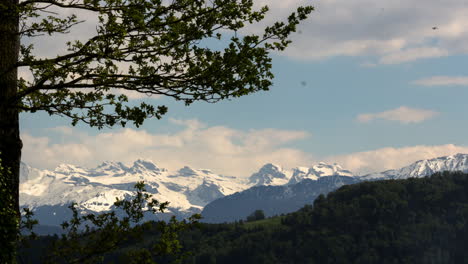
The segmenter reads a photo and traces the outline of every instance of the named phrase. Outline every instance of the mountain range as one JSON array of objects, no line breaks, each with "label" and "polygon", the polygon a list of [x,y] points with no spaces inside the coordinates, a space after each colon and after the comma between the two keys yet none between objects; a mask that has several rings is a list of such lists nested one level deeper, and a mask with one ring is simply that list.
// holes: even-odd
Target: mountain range
[{"label": "mountain range", "polygon": [[468,154],[458,154],[456,155],[418,161],[404,168],[358,176],[336,164],[320,163],[310,167],[298,167],[289,170],[270,163],[263,166],[248,178],[221,175],[206,169],[196,169],[186,166],[173,172],[160,167],[150,160],[137,160],[129,167],[120,162],[105,162],[95,168],[91,169],[65,163],[52,170],[39,170],[22,162],[20,180],[20,207],[29,207],[35,211],[35,216],[41,224],[56,226],[71,217],[71,212],[66,206],[75,201],[82,212],[100,212],[111,210],[116,197],[125,198],[131,197],[133,188],[137,181],[144,181],[147,189],[157,200],[170,202],[167,214],[159,217],[174,215],[182,219],[200,211],[208,222],[221,222],[242,219],[253,210],[262,209],[268,216],[293,211],[312,201],[320,194],[325,194],[338,188],[343,185],[367,180],[396,179],[427,176],[435,172],[444,170],[468,172]]},{"label": "mountain range", "polygon": [[197,170],[186,166],[174,172],[159,167],[151,161],[141,159],[134,162],[132,166],[127,166],[120,162],[105,162],[95,168],[90,169],[64,163],[53,170],[38,170],[23,163],[21,167],[20,198],[20,207],[30,207],[36,212],[36,216],[40,222],[49,225],[57,225],[62,223],[70,211],[67,207],[72,202],[76,202],[80,211],[101,212],[110,210],[117,197],[123,198],[132,197],[134,184],[139,181],[144,181],[146,190],[160,201],[170,201],[170,207],[167,213],[175,215],[182,218],[200,212],[206,204],[218,198],[246,189],[247,187],[243,180],[230,176],[225,176],[213,173],[209,170]]}]

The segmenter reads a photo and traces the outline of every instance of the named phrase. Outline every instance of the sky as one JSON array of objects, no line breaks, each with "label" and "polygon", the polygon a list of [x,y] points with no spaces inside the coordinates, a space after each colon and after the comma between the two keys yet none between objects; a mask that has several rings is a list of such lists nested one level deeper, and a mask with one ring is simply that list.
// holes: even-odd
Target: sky
[{"label": "sky", "polygon": [[[149,119],[140,128],[132,127],[99,130],[81,125],[72,128],[68,119],[49,116],[45,113],[21,114],[20,118],[23,146],[23,161],[34,167],[51,170],[63,162],[91,168],[106,160],[123,162],[130,165],[135,159],[142,158],[152,160],[161,167],[174,170],[186,165],[196,168],[207,168],[221,174],[248,177],[266,163],[275,163],[287,168],[298,166],[311,166],[321,161],[339,164],[357,174],[399,168],[418,160],[468,152],[468,30],[468,2],[461,0],[426,0],[423,5],[418,0],[352,0],[348,1],[328,0],[313,1],[293,0],[256,0],[255,6],[269,5],[270,13],[262,24],[249,26],[244,32],[259,32],[264,25],[286,18],[297,6],[309,4],[315,7],[309,19],[301,24],[292,38],[293,42],[284,52],[272,54],[274,79],[270,90],[227,101],[211,104],[198,102],[187,106],[164,97],[150,97],[134,93],[128,95],[133,102],[145,101],[157,105],[166,104],[170,110],[161,120]],[[95,20],[87,16],[87,22],[79,26],[73,34],[56,38],[39,38],[36,43],[38,55],[54,56],[68,38],[87,38]],[[20,75],[27,77],[27,71],[20,71]]]}]

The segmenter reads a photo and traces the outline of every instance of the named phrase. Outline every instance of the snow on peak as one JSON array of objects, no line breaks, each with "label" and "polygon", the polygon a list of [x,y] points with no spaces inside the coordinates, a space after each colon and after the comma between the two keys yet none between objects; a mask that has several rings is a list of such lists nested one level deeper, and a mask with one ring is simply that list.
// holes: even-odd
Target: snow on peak
[{"label": "snow on peak", "polygon": [[224,196],[223,191],[224,191],[222,187],[211,180],[204,178],[202,183],[197,187],[193,190],[188,192],[188,196],[190,197],[193,204],[203,206],[214,200]]},{"label": "snow on peak", "polygon": [[[59,165],[54,171],[38,170],[36,171],[23,163],[22,176],[23,180],[20,189],[20,205],[35,209],[44,206],[66,206],[72,202],[77,202],[81,210],[102,211],[110,210],[116,197],[121,197],[130,195],[136,182],[143,180],[148,191],[153,194],[154,198],[161,201],[170,201],[170,211],[180,217],[184,217],[200,212],[203,207],[214,199],[247,189],[248,185],[240,179],[233,177],[227,177],[216,174],[208,170],[195,170],[187,166],[182,168],[175,174],[171,174],[165,169],[159,168],[151,161],[139,159],[135,161],[130,168],[119,162],[106,161],[92,170],[68,164]],[[32,171],[39,176],[31,175]]]},{"label": "snow on peak", "polygon": [[271,163],[268,163],[264,165],[260,170],[261,171],[281,171],[283,170],[281,166]]},{"label": "snow on peak", "polygon": [[96,173],[97,172],[106,173],[124,173],[124,172],[129,170],[129,168],[122,163],[120,162],[116,162],[106,161],[104,162],[95,168]]},{"label": "snow on peak", "polygon": [[77,166],[69,164],[61,164],[53,170],[55,172],[66,175],[75,174],[83,174],[87,173],[87,170],[84,168]]},{"label": "snow on peak", "polygon": [[306,179],[316,180],[321,177],[330,176],[344,176],[353,177],[353,174],[349,171],[344,169],[339,165],[335,163],[332,166],[324,162],[319,162],[318,164],[313,166],[310,168],[300,167],[293,169],[293,174],[288,184],[294,184]]},{"label": "snow on peak", "polygon": [[[138,181],[144,180],[148,191],[152,193],[155,199],[162,201],[170,201],[170,211],[180,217],[188,216],[194,213],[199,213],[204,206],[215,199],[241,191],[257,185],[283,185],[296,183],[305,179],[318,180],[322,177],[329,176],[346,176],[353,177],[352,173],[337,164],[329,164],[321,162],[311,167],[297,167],[291,170],[286,170],[280,166],[270,163],[264,165],[248,179],[224,176],[214,173],[209,170],[196,170],[186,166],[173,173],[159,167],[151,161],[139,159],[135,161],[130,168],[119,162],[105,162],[93,169],[89,169],[69,164],[62,164],[53,171],[34,169],[23,163],[21,164],[20,205],[32,208],[38,208],[42,206],[66,206],[73,201],[78,203],[81,209],[96,211],[102,211],[110,209],[115,198],[130,195],[134,185]],[[356,178],[364,180],[373,179],[387,179],[417,177],[423,177],[438,171],[461,171],[468,172],[468,154],[457,154],[450,156],[418,161],[398,170],[392,170]],[[331,182],[340,181],[341,177],[330,177]]]},{"label": "snow on peak", "polygon": [[344,176],[353,177],[353,174],[349,171],[344,169],[339,165],[335,163],[332,166],[324,162],[319,162],[318,164],[311,167],[296,167],[289,171],[284,169],[280,166],[270,163],[264,165],[258,172],[253,174],[249,179],[249,183],[256,185],[275,185],[294,184],[306,179],[316,180],[321,177],[328,176]]},{"label": "snow on peak", "polygon": [[187,177],[194,176],[198,174],[196,170],[193,169],[188,166],[184,166],[183,168],[179,169],[177,173],[178,173],[178,176]]},{"label": "snow on peak", "polygon": [[200,171],[205,174],[213,174],[213,172],[211,170],[207,169],[201,169]]},{"label": "snow on peak", "polygon": [[311,173],[311,169],[306,167],[297,167],[293,169],[293,171],[292,176],[288,183],[289,184],[294,184],[299,182],[305,179],[310,179],[315,180],[319,178],[312,172]]},{"label": "snow on peak", "polygon": [[353,175],[350,171],[346,170],[345,170],[339,165],[335,163],[331,165],[328,164],[324,162],[320,162],[319,164],[314,166],[310,168],[309,173],[313,173],[314,174],[318,177],[329,176],[337,175],[342,176],[347,176],[352,177]]},{"label": "snow on peak", "polygon": [[20,166],[20,183],[35,179],[41,177],[41,171],[37,169],[31,167],[25,163],[21,161]]},{"label": "snow on peak", "polygon": [[150,160],[139,159],[135,161],[134,161],[133,165],[130,169],[131,172],[134,173],[142,173],[149,172],[159,174],[166,171],[166,169],[160,168],[152,161]]},{"label": "snow on peak", "polygon": [[373,173],[362,176],[360,178],[365,180],[370,179],[402,179],[414,177],[418,178],[428,176],[436,172],[449,171],[457,171],[468,172],[468,154],[459,153],[455,155],[439,157],[431,159],[421,160],[414,162],[414,163],[400,169],[388,170],[383,172],[377,173]]},{"label": "snow on peak", "polygon": [[150,170],[159,170],[159,169],[154,162],[150,160],[139,159],[134,162],[133,167],[143,167]]},{"label": "snow on peak", "polygon": [[268,163],[261,167],[259,171],[251,175],[249,179],[249,183],[256,185],[282,185],[286,184],[289,179],[289,173],[281,168],[280,166],[270,163]]}]

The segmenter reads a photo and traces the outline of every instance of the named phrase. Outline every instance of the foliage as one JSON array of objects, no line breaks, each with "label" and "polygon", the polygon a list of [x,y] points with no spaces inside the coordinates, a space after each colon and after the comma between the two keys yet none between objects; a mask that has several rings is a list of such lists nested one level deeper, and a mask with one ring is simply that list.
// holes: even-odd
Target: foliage
[{"label": "foliage", "polygon": [[[106,255],[123,246],[136,241],[143,241],[144,234],[149,230],[157,232],[158,236],[148,248],[136,248],[116,255],[126,255],[119,258],[129,258],[128,263],[153,263],[152,258],[156,256],[174,256],[178,259],[183,256],[181,252],[182,247],[178,240],[178,235],[181,231],[195,227],[201,216],[195,214],[186,221],[179,221],[173,216],[169,222],[147,222],[141,223],[147,213],[163,213],[169,203],[160,203],[156,200],[151,198],[150,194],[146,193],[143,182],[138,182],[135,186],[135,194],[131,200],[117,198],[114,210],[98,214],[81,214],[74,203],[69,207],[73,212],[72,219],[63,223],[62,227],[67,233],[48,241],[48,247],[42,248],[43,253],[36,253],[42,255],[42,260],[33,263],[105,263]],[[32,253],[23,245],[21,259],[26,259],[28,254]],[[117,213],[119,209],[123,210],[125,217],[118,217]]]},{"label": "foliage", "polygon": [[[117,125],[125,126],[129,121],[138,127],[148,118],[161,118],[168,110],[165,105],[155,106],[142,101],[138,106],[129,102],[125,92],[135,92],[151,95],[161,95],[183,102],[188,105],[196,101],[215,102],[220,100],[234,98],[269,89],[273,78],[270,52],[284,50],[290,42],[290,34],[296,30],[296,26],[312,12],[312,6],[300,7],[283,22],[277,22],[265,28],[262,34],[236,34],[248,24],[260,22],[268,11],[267,6],[253,11],[253,0],[175,0],[171,1],[157,0],[8,0],[0,2],[0,149],[6,167],[11,168],[11,173],[0,175],[2,192],[1,222],[3,235],[1,258],[12,259],[15,232],[7,233],[3,231],[17,231],[18,221],[10,217],[13,213],[19,219],[19,171],[22,145],[19,134],[18,112],[31,112],[44,111],[49,114],[69,117],[73,126],[81,122],[100,128]],[[81,22],[79,12],[98,19],[95,34],[85,41],[73,40],[66,43],[66,52],[52,56],[36,55],[34,47],[35,37],[71,33]],[[112,214],[96,219],[76,219],[89,221],[94,224],[103,223],[105,228],[112,224]],[[217,41],[225,46],[218,50],[207,47],[206,41]],[[31,72],[32,80],[17,77],[18,72]],[[70,228],[76,228],[75,223],[69,223]]]},{"label": "foliage", "polygon": [[[223,99],[233,98],[268,89],[272,80],[270,51],[283,51],[290,44],[289,35],[296,30],[296,26],[310,14],[312,7],[300,7],[288,17],[286,22],[277,22],[265,28],[263,34],[245,34],[241,37],[236,33],[248,24],[260,22],[268,11],[268,6],[253,11],[253,0],[216,0],[212,1],[192,0],[165,1],[161,0],[108,0],[104,1],[82,0],[25,0],[17,6],[20,18],[20,35],[29,39],[44,35],[66,34],[83,21],[79,19],[78,10],[98,19],[95,35],[85,41],[76,40],[67,42],[67,53],[48,58],[34,56],[34,40],[30,45],[21,44],[20,57],[16,67],[23,67],[30,70],[34,79],[30,82],[20,78],[18,93],[12,101],[22,111],[33,112],[42,110],[48,113],[70,117],[73,125],[81,121],[97,127],[120,125],[124,126],[129,120],[139,127],[146,118],[153,117],[159,118],[168,111],[166,106],[155,106],[145,103],[135,106],[126,105],[128,98],[122,91],[134,91],[150,95],[163,95],[182,101],[188,105],[195,101],[216,102]],[[210,48],[205,42],[209,41],[217,41],[225,47],[218,50]]]},{"label": "foliage", "polygon": [[242,227],[245,228],[251,228],[249,229],[261,227],[264,228],[275,228],[281,226],[284,215],[282,216],[276,216],[268,218],[261,220],[251,222],[243,221],[239,221],[238,223],[242,224]]},{"label": "foliage", "polygon": [[250,222],[255,221],[261,220],[265,219],[265,215],[263,210],[255,210],[254,212],[247,217],[246,221]]},{"label": "foliage", "polygon": [[[7,176],[12,173],[2,165],[2,161],[0,158],[0,239],[1,243],[0,250],[0,263],[15,263],[16,257],[16,248],[18,245],[23,246],[27,246],[30,241],[36,239],[36,234],[32,232],[33,228],[38,222],[32,218],[33,214],[28,208],[23,208],[23,216],[19,222],[16,211],[14,208],[14,200],[12,195],[7,189],[9,185],[6,182]],[[23,235],[18,231],[24,231]]]},{"label": "foliage", "polygon": [[[194,253],[181,261],[183,263],[221,263],[225,264],[236,263],[422,263],[464,263],[468,257],[466,246],[468,239],[468,175],[460,172],[445,172],[422,178],[412,178],[405,180],[391,180],[368,182],[344,186],[326,196],[322,195],[311,205],[306,206],[297,212],[280,217],[247,223],[242,221],[229,224],[202,224],[200,229],[182,231],[179,236],[180,246]],[[127,252],[130,248],[144,250],[148,248],[142,241],[116,249],[116,252]],[[148,229],[144,241],[159,238],[156,229]],[[169,257],[152,257],[159,263],[168,263],[176,259]],[[116,263],[129,263],[128,259],[111,258]]]},{"label": "foliage", "polygon": [[436,173],[432,177],[368,182],[344,186],[326,197],[322,195],[315,202],[294,213],[279,218],[281,223],[277,225],[268,224],[249,226],[251,223],[238,222],[230,224],[204,224],[201,229],[181,233],[181,241],[185,248],[195,253],[182,262],[185,263],[354,263],[464,263],[468,257],[466,246],[468,239],[468,174],[457,172]]}]

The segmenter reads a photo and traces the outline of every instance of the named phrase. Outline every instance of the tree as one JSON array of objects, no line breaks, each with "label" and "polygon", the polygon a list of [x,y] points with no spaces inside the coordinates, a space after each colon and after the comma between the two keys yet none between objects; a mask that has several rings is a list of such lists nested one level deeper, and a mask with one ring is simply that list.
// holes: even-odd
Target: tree
[{"label": "tree", "polygon": [[[15,217],[16,213],[14,205],[14,201],[12,193],[8,190],[8,184],[6,181],[6,177],[0,177],[0,237],[1,244],[0,251],[0,262],[5,263],[10,263],[14,261],[15,257],[14,250],[16,246],[15,239],[16,239],[18,224],[18,219]],[[1,159],[0,157],[0,176],[11,174],[11,171],[3,167]]]},{"label": "tree", "polygon": [[[187,231],[198,227],[201,216],[196,214],[179,222],[174,215],[168,222],[162,220],[143,222],[144,218],[159,213],[164,213],[169,203],[162,203],[152,198],[151,194],[147,193],[144,182],[137,182],[134,186],[135,190],[133,196],[122,199],[116,198],[113,210],[108,212],[80,214],[76,203],[72,203],[69,207],[73,213],[72,219],[61,224],[64,232],[61,236],[38,238],[34,232],[34,226],[39,222],[33,219],[33,212],[24,207],[24,215],[20,226],[23,233],[19,246],[18,259],[20,263],[56,263],[103,263],[112,262],[119,257],[125,259],[124,263],[155,263],[153,259],[162,256],[167,258],[169,257],[177,261],[182,260],[188,252],[182,254],[182,247],[179,240],[179,234],[183,231]],[[145,241],[145,246],[127,248],[136,242]],[[31,244],[35,241],[35,246]]]},{"label": "tree", "polygon": [[246,218],[246,221],[250,222],[254,221],[261,220],[265,219],[265,215],[263,210],[256,210]]},{"label": "tree", "polygon": [[[70,118],[72,125],[83,122],[97,128],[110,127],[117,125],[125,126],[129,121],[138,127],[145,119],[155,117],[159,119],[168,111],[165,105],[156,106],[146,103],[135,106],[128,103],[128,98],[117,91],[133,91],[154,95],[163,95],[183,102],[188,105],[195,101],[215,102],[225,99],[238,97],[268,89],[272,82],[270,51],[283,51],[290,42],[289,37],[300,21],[306,19],[313,7],[300,7],[283,22],[277,22],[265,28],[263,34],[246,34],[240,37],[236,34],[248,23],[261,22],[268,10],[267,6],[253,11],[253,0],[214,0],[210,1],[194,0],[34,0],[1,0],[0,5],[0,153],[4,166],[12,172],[4,175],[7,188],[12,196],[14,209],[19,219],[19,172],[22,144],[19,133],[19,113],[41,111]],[[75,14],[79,11],[85,11],[99,18],[94,36],[83,42],[77,40],[66,43],[67,53],[49,57],[39,57],[34,54],[34,44],[21,44],[21,38],[29,38],[33,43],[34,37],[42,35],[66,34],[83,21]],[[224,49],[218,50],[212,49],[199,42],[208,39],[214,39],[226,44]],[[29,81],[18,77],[19,68],[31,71],[33,79]]]}]

